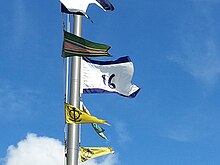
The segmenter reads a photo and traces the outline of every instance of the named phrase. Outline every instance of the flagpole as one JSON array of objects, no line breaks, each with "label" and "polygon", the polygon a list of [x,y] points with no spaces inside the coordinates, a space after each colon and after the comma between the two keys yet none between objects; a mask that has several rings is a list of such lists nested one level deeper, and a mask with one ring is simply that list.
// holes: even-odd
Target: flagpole
[{"label": "flagpole", "polygon": [[[73,56],[75,57],[72,57],[71,69],[70,86],[70,104],[78,108],[80,108],[80,89],[81,63],[81,57],[77,56]],[[68,124],[68,134],[67,153],[67,165],[78,165],[79,151],[79,125],[77,124]],[[82,26],[82,16],[80,15],[74,15],[74,34],[78,36],[81,36]]]}]

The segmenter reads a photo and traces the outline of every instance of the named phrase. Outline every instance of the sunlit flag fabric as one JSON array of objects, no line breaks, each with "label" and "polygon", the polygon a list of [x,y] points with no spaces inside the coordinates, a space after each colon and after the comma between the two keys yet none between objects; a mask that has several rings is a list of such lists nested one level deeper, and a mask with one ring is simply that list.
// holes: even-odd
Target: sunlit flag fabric
[{"label": "sunlit flag fabric", "polygon": [[110,53],[109,55],[108,51],[111,47],[107,45],[103,44],[96,43],[91,41],[89,41],[81,37],[75,35],[66,31],[64,31],[64,39],[63,44],[62,57],[79,56],[87,56],[91,57],[104,56],[110,56]]},{"label": "sunlit flag fabric", "polygon": [[103,138],[104,139],[108,140],[104,133],[105,129],[104,129],[99,125],[95,123],[92,123],[92,126],[99,136]]},{"label": "sunlit flag fabric", "polygon": [[[108,140],[106,136],[104,134],[105,129],[102,128],[99,124],[93,123],[91,124],[94,129],[99,136],[107,140]],[[91,115],[88,109],[86,108],[84,104],[83,105],[83,111],[90,115]]]},{"label": "sunlit flag fabric", "polygon": [[95,123],[103,124],[107,124],[107,122],[105,120],[99,119],[94,116],[92,116],[86,113],[71,105],[66,103],[64,103],[65,109],[65,111],[66,123],[73,124],[73,123],[78,124]]},{"label": "sunlit flag fabric", "polygon": [[61,4],[61,12],[72,14],[70,13],[81,13],[86,16],[86,12],[89,5],[91,4],[95,4],[97,5],[104,10],[104,11],[109,10],[113,11],[114,10],[114,6],[107,0],[60,0]]},{"label": "sunlit flag fabric", "polygon": [[119,94],[123,96],[132,98],[136,96],[140,89],[136,85],[132,84],[131,85],[131,81],[133,76],[134,69],[133,64],[128,56],[124,57],[122,57],[114,61],[98,61],[92,60],[88,58],[83,58],[82,63],[82,74],[83,72],[82,80],[83,92],[84,94],[89,93],[115,93]]},{"label": "sunlit flag fabric", "polygon": [[112,148],[108,147],[80,147],[80,158],[81,162],[83,162],[92,158],[97,158],[95,157],[103,156],[109,154],[113,154],[114,152]]}]

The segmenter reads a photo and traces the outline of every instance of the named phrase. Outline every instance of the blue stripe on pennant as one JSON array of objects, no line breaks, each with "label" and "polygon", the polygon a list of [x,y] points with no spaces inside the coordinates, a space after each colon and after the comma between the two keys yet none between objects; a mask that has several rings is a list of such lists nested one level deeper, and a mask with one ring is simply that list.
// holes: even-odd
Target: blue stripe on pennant
[{"label": "blue stripe on pennant", "polygon": [[122,94],[114,91],[114,92],[107,91],[103,89],[95,88],[91,88],[93,89],[90,88],[88,89],[83,89],[83,94],[96,93],[116,93],[122,96],[130,98],[134,98],[140,90],[140,88],[136,91],[130,95],[128,96]]},{"label": "blue stripe on pennant", "polygon": [[101,65],[105,65],[118,64],[122,63],[131,62],[131,58],[130,60],[129,56],[125,56],[125,57],[118,58],[117,60],[113,61],[98,61],[90,59],[86,57],[83,57],[84,60],[89,63]]}]

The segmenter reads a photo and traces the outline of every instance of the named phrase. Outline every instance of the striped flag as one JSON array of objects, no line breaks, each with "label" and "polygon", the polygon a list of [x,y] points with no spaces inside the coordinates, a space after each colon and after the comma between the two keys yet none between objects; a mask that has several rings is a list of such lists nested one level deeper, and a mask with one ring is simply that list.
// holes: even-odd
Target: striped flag
[{"label": "striped flag", "polygon": [[111,47],[107,45],[97,43],[89,41],[66,31],[64,31],[64,39],[63,44],[62,57],[79,56],[87,56],[91,57],[104,56],[110,56],[110,54],[108,52],[108,51]]}]

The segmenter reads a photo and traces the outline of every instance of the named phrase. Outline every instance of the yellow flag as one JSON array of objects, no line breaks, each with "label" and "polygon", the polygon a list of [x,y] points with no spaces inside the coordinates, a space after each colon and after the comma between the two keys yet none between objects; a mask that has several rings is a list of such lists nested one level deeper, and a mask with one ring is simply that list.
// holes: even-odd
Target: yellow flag
[{"label": "yellow flag", "polygon": [[73,106],[69,104],[65,103],[65,109],[66,123],[73,124],[73,123],[78,124],[92,123],[107,124],[107,122],[105,120],[99,119],[94,116],[92,116],[84,112]]},{"label": "yellow flag", "polygon": [[83,162],[89,159],[94,158],[101,156],[103,156],[109,154],[114,153],[113,149],[109,147],[80,147],[80,158],[81,162]]}]

